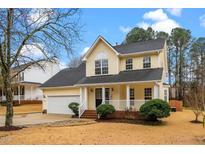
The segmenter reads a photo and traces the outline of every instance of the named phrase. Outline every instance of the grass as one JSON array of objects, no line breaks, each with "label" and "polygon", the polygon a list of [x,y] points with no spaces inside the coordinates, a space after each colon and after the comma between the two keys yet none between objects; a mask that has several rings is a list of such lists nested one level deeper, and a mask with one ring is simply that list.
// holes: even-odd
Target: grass
[{"label": "grass", "polygon": [[[42,112],[42,104],[26,104],[22,105],[16,106],[13,107],[14,111],[14,114],[22,114],[31,113],[38,112]],[[5,115],[6,111],[6,107],[4,106],[0,106],[0,115]]]}]

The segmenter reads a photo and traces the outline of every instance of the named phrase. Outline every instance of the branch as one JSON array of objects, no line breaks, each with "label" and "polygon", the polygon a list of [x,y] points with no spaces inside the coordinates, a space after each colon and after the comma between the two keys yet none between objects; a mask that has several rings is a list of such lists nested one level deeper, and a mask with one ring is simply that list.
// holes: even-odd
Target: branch
[{"label": "branch", "polygon": [[7,70],[8,70],[8,68],[5,62],[2,49],[2,44],[0,42],[0,55],[1,63],[4,69]]},{"label": "branch", "polygon": [[20,54],[21,51],[23,47],[30,38],[36,33],[40,31],[47,26],[53,22],[48,22],[47,24],[43,25],[38,28],[33,30],[33,31],[26,35],[19,47],[13,59],[10,64],[10,68],[12,66],[17,59]]}]

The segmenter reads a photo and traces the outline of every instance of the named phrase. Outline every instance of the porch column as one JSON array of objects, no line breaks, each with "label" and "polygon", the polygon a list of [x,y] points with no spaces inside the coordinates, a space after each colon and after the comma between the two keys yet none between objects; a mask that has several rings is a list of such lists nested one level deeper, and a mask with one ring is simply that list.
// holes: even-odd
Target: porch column
[{"label": "porch column", "polygon": [[105,104],[105,87],[102,87],[102,104]]},{"label": "porch column", "polygon": [[18,99],[20,105],[20,85],[18,85]]},{"label": "porch column", "polygon": [[126,85],[126,106],[129,110],[130,106],[130,86],[128,85]]},{"label": "porch column", "polygon": [[84,88],[80,87],[80,104],[82,104],[83,98],[83,89]]},{"label": "porch column", "polygon": [[87,97],[88,99],[87,88],[86,86],[84,89],[84,100],[86,105],[86,109],[88,109],[88,101]]},{"label": "porch column", "polygon": [[[121,94],[120,85],[118,87],[118,110],[122,110],[120,108],[120,106],[121,102],[120,104],[121,96],[120,98]],[[123,102],[122,101],[122,103],[123,103]]]},{"label": "porch column", "polygon": [[153,95],[154,99],[158,99],[159,97],[159,86],[158,85],[154,85],[154,89],[153,87],[154,91],[153,89]]}]

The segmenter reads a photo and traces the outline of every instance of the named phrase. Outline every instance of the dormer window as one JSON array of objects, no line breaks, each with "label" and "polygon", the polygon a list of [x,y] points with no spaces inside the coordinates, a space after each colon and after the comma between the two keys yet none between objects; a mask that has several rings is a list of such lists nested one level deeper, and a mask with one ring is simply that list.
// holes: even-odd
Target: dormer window
[{"label": "dormer window", "polygon": [[143,60],[143,68],[150,68],[151,66],[151,58],[149,57],[144,57]]},{"label": "dormer window", "polygon": [[106,59],[99,59],[101,60],[96,60],[95,63],[95,75],[108,74],[108,60]]},{"label": "dormer window", "polygon": [[126,70],[132,70],[133,68],[133,63],[132,65],[133,60],[130,58],[128,59],[126,59]]}]

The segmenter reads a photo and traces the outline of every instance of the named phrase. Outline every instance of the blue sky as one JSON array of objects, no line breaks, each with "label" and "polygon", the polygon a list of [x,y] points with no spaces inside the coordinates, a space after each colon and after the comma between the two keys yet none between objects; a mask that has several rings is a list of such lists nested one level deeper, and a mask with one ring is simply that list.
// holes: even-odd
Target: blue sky
[{"label": "blue sky", "polygon": [[[181,27],[192,30],[192,35],[195,37],[205,36],[205,9],[81,9],[81,23],[84,25],[82,35],[81,33],[83,42],[77,43],[75,49],[75,54],[80,55],[90,47],[99,34],[106,38],[113,46],[117,42],[118,44],[123,41],[128,31],[132,28],[136,26],[145,28],[149,26],[156,30],[162,30],[170,32],[172,28],[177,27]],[[68,59],[64,57],[63,62],[67,63]]]}]

